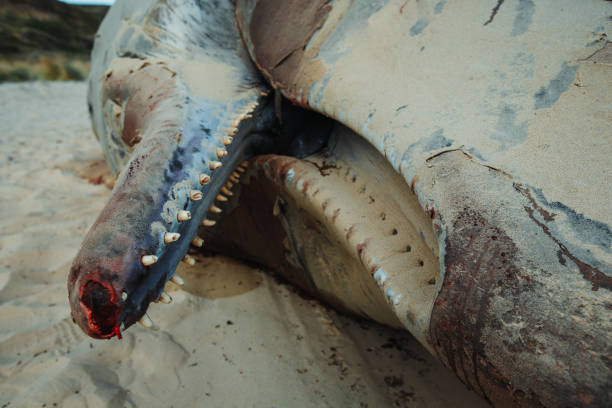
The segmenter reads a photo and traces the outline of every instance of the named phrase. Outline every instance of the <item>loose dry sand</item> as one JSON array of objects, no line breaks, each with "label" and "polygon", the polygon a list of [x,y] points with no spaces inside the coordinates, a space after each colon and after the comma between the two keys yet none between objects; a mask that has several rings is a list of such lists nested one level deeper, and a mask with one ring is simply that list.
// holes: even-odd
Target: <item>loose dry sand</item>
[{"label": "loose dry sand", "polygon": [[154,304],[149,311],[159,330],[148,330],[134,326],[125,332],[123,340],[90,340],[70,321],[65,278],[87,228],[91,225],[111,192],[104,185],[103,155],[91,131],[85,103],[85,83],[32,83],[0,85],[0,407],[323,407],[382,407],[386,406],[437,407],[477,407],[488,405],[467,389],[408,334],[341,315],[312,300],[308,300],[263,272],[224,257],[199,258],[196,266],[178,271],[187,280],[186,290],[172,290],[173,303],[169,305]]}]

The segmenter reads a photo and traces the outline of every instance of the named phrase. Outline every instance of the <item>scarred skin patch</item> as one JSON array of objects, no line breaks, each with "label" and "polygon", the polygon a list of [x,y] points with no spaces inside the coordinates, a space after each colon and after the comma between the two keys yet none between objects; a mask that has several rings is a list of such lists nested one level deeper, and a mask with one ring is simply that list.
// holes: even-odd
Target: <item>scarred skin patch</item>
[{"label": "scarred skin patch", "polygon": [[[437,201],[436,210],[445,232],[444,278],[431,314],[429,339],[441,361],[457,374],[464,383],[497,406],[537,407],[541,406],[580,405],[604,406],[609,394],[609,366],[605,357],[609,354],[605,322],[593,326],[592,319],[606,318],[605,290],[593,291],[592,287],[606,288],[609,277],[577,258],[546,224],[554,222],[554,215],[539,207],[526,187],[513,183],[511,176],[489,167],[480,165],[469,155],[456,151],[437,156],[431,163],[437,175],[435,187],[445,198]],[[474,199],[480,182],[496,188],[485,198]]]},{"label": "scarred skin patch", "polygon": [[[484,218],[473,211],[466,209],[456,217],[453,229],[461,232],[446,238],[446,276],[432,312],[431,325],[431,334],[435,348],[442,361],[448,366],[471,388],[495,401],[499,396],[490,394],[502,394],[509,382],[488,360],[484,351],[483,326],[490,321],[490,304],[495,293],[503,297],[514,297],[517,293],[531,290],[529,285],[521,282],[514,258],[516,247],[510,238],[497,228],[490,226]],[[539,405],[536,397],[528,392],[521,391],[521,393],[514,392],[516,404]],[[513,313],[522,313],[516,305]]]}]

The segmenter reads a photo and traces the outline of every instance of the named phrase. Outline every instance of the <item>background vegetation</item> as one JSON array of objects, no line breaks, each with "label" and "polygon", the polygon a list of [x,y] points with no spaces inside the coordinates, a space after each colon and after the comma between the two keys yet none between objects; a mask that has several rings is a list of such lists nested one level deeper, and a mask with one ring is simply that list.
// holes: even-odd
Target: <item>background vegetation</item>
[{"label": "background vegetation", "polygon": [[109,7],[103,6],[84,6],[70,5],[54,0],[0,0],[0,82],[13,81],[46,80],[84,80],[89,72],[89,56],[96,31]]}]

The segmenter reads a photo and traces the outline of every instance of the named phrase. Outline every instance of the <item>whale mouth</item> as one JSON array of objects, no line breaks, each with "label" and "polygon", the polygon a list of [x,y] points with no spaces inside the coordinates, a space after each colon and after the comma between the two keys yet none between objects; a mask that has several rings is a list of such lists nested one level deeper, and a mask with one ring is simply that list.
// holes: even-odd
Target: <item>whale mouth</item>
[{"label": "whale mouth", "polygon": [[[358,134],[342,125],[310,111],[291,106],[290,102],[280,101],[286,107],[283,126],[296,135],[284,150],[290,154],[261,154],[243,162],[239,154],[227,164],[227,170],[214,171],[201,200],[194,202],[187,199],[181,209],[190,211],[191,219],[168,226],[167,230],[177,231],[178,240],[164,244],[165,251],[150,265],[142,265],[143,252],[133,244],[123,244],[98,256],[104,264],[105,274],[90,274],[90,280],[82,279],[78,299],[72,295],[73,317],[89,336],[104,339],[121,336],[121,331],[139,321],[148,328],[153,324],[146,313],[152,302],[164,303],[166,281],[182,284],[182,279],[173,275],[177,262],[194,263],[191,255],[201,248],[258,264],[290,281],[307,292],[342,310],[381,322],[390,326],[408,328],[425,344],[428,319],[440,281],[437,242],[431,222],[436,213],[425,213],[412,189],[376,149]],[[108,227],[98,220],[89,234],[105,231],[100,239],[88,237],[83,248],[99,247],[114,233],[129,234],[134,231],[116,218],[130,220],[142,215],[137,225],[152,225],[144,210],[135,211],[125,205],[135,206],[133,199],[126,199],[120,185],[112,193],[122,198],[110,202],[100,219],[113,221]],[[75,274],[81,270],[77,265],[93,262],[91,256],[79,255],[73,268]],[[306,155],[302,153],[313,146],[316,152]],[[153,200],[139,200],[145,205]],[[109,281],[106,276],[117,276]]]},{"label": "whale mouth", "polygon": [[[235,21],[234,8],[229,4],[211,14],[215,26],[180,17],[190,8],[168,8],[169,15],[150,12],[169,31],[181,26],[203,40],[201,54],[190,60],[182,52],[169,58],[165,49],[156,56],[127,53],[121,49],[100,53],[96,49],[88,95],[94,128],[112,168],[120,174],[108,203],[89,231],[71,269],[68,286],[73,318],[89,336],[108,339],[138,321],[149,328],[153,324],[145,312],[151,303],[169,300],[164,291],[165,282],[183,283],[174,271],[179,262],[194,263],[188,252],[201,247],[260,263],[340,308],[395,326],[407,327],[425,344],[428,319],[440,281],[436,239],[431,223],[404,178],[393,169],[386,159],[358,134],[320,114],[295,105],[303,102],[288,100],[270,88],[252,62]],[[226,44],[208,40],[211,29],[225,31],[216,37],[234,39]],[[114,34],[122,38],[134,31],[117,24]],[[95,47],[115,47],[102,35]],[[122,20],[116,15],[104,22],[109,25]],[[401,301],[403,296],[410,296],[410,302]],[[205,72],[206,85],[200,83]]]},{"label": "whale mouth", "polygon": [[407,328],[425,344],[430,312],[441,282],[437,238],[432,221],[438,216],[435,210],[424,211],[415,193],[400,174],[395,171],[373,146],[356,133],[336,123],[326,148],[302,159],[283,155],[260,155],[250,160],[248,168],[231,198],[217,217],[214,227],[200,229],[207,249],[263,265],[313,295],[340,309],[396,327]]}]

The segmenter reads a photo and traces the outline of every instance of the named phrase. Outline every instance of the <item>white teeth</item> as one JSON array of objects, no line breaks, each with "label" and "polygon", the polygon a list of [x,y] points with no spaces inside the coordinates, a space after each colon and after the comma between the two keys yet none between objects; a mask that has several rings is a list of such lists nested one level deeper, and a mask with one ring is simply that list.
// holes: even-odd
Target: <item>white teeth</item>
[{"label": "white teeth", "polygon": [[231,189],[233,185],[232,182],[228,181],[225,183],[225,187],[229,189]]},{"label": "white teeth", "polygon": [[228,201],[227,197],[224,196],[220,194],[219,193],[216,197],[216,200],[219,201],[224,202]]},{"label": "white teeth", "polygon": [[210,180],[210,176],[209,176],[205,174],[200,174],[199,177],[199,182],[202,186],[203,185],[207,184]]},{"label": "white teeth", "polygon": [[144,314],[138,322],[144,327],[149,329],[153,327],[154,326],[153,322],[147,314]]},{"label": "white teeth", "polygon": [[171,277],[170,281],[180,286],[184,285],[185,282],[184,281],[179,275],[175,274]]},{"label": "white teeth", "polygon": [[194,258],[188,255],[185,255],[182,260],[185,263],[191,266],[195,265],[196,262]]},{"label": "white teeth", "polygon": [[179,233],[170,232],[166,232],[164,235],[164,241],[166,244],[177,241],[179,239],[180,235]]},{"label": "white teeth", "polygon": [[237,128],[239,126],[240,120],[237,119],[230,122],[230,126],[233,128]]},{"label": "white teeth", "polygon": [[224,186],[222,186],[219,191],[227,196],[233,196],[233,193]]},{"label": "white teeth", "polygon": [[226,137],[223,137],[223,143],[225,146],[229,146],[232,142],[232,138],[228,136],[224,136]]},{"label": "white teeth", "polygon": [[222,166],[222,163],[217,161],[212,161],[209,163],[209,167],[211,171],[212,171]]},{"label": "white teeth", "polygon": [[191,219],[191,214],[189,211],[181,210],[179,212],[178,210],[177,219],[180,223],[181,222],[187,221]]},{"label": "white teeth", "polygon": [[203,197],[203,193],[197,190],[191,190],[189,194],[189,197],[191,201],[197,201],[202,199]]},{"label": "white teeth", "polygon": [[237,178],[240,178],[240,174],[235,171],[231,173],[231,175]]},{"label": "white teeth", "polygon": [[141,263],[145,266],[149,266],[157,262],[158,258],[157,256],[153,255],[145,255],[141,257]]},{"label": "white teeth", "polygon": [[165,292],[162,292],[159,297],[157,301],[165,304],[168,304],[172,302],[172,298]]},{"label": "white teeth", "polygon": [[128,297],[128,294],[124,291],[122,291],[121,295],[121,299],[124,301],[126,301]]},{"label": "white teeth", "polygon": [[209,209],[210,212],[215,213],[221,213],[222,211],[222,209],[214,205],[212,205]]},{"label": "white teeth", "polygon": [[229,180],[230,180],[234,183],[238,183],[239,182],[239,178],[235,177],[232,175],[230,175]]},{"label": "white teeth", "polygon": [[240,166],[244,167],[248,167],[248,161],[244,161],[240,163]]},{"label": "white teeth", "polygon": [[195,236],[191,242],[194,246],[198,247],[202,247],[204,243],[204,240],[201,238],[197,236],[196,237]]},{"label": "white teeth", "polygon": [[216,221],[212,220],[204,219],[202,223],[203,227],[204,226],[210,227],[215,225],[216,223]]},{"label": "white teeth", "polygon": [[237,166],[236,169],[238,172],[243,173],[247,170],[243,167],[239,166]]},{"label": "white teeth", "polygon": [[216,151],[217,157],[220,159],[226,156],[227,155],[227,151],[225,149],[217,148]]},{"label": "white teeth", "polygon": [[235,127],[233,128],[229,131],[229,134],[231,137],[235,136],[238,131],[239,130]]}]

